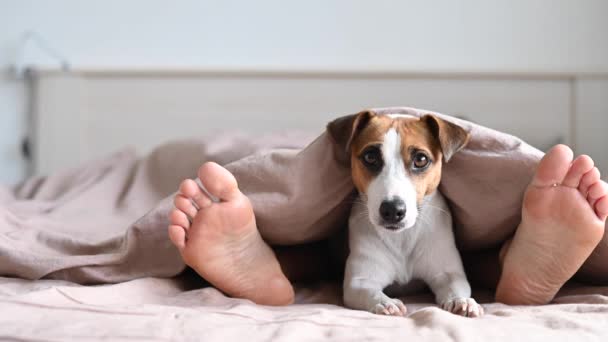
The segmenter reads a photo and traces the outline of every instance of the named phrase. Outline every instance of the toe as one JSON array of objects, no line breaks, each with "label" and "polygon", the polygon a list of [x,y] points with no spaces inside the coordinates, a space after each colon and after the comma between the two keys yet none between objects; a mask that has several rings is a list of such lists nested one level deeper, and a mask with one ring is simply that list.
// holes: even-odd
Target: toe
[{"label": "toe", "polygon": [[473,303],[473,304],[469,306],[469,310],[467,313],[467,317],[479,317],[483,315],[483,309],[479,304],[475,303]]},{"label": "toe", "polygon": [[607,195],[608,193],[608,184],[602,181],[598,181],[590,186],[588,191],[587,198],[590,204],[594,206],[599,199]]},{"label": "toe", "polygon": [[[589,191],[587,193],[587,200],[592,207],[596,209],[598,204],[600,204],[600,210],[604,206],[603,202],[603,198],[608,194],[608,184],[603,181],[599,181],[594,183],[589,187]],[[599,214],[600,218],[602,218]]]},{"label": "toe", "polygon": [[450,301],[450,304],[446,310],[452,313],[462,315],[463,313],[466,314],[466,301],[458,298]]},{"label": "toe", "polygon": [[212,195],[223,201],[231,201],[241,195],[237,185],[237,182],[233,175],[226,169],[216,163],[208,162],[201,166],[198,172],[198,176],[206,190]]},{"label": "toe", "polygon": [[175,225],[180,226],[185,229],[188,229],[190,225],[190,222],[186,214],[180,210],[176,209],[175,209],[173,210],[172,210],[169,216],[171,225]]},{"label": "toe", "polygon": [[451,312],[454,310],[455,303],[456,302],[452,300],[443,304],[442,307],[445,310]]},{"label": "toe", "polygon": [[392,315],[393,315],[397,314],[398,310],[396,306],[392,304],[389,304],[388,307],[388,312]]},{"label": "toe", "polygon": [[170,225],[168,229],[168,233],[169,237],[172,242],[180,251],[180,252],[185,248],[186,242],[186,233],[183,227],[182,227],[178,225]]},{"label": "toe", "polygon": [[212,203],[211,199],[207,196],[195,181],[191,179],[186,179],[180,184],[179,191],[181,194],[190,199],[194,202],[199,209],[207,207]]},{"label": "toe", "polygon": [[585,155],[581,155],[575,159],[572,163],[568,172],[562,182],[561,181],[562,185],[577,188],[580,184],[582,177],[588,172],[593,169],[594,165],[593,160],[589,156]]},{"label": "toe", "polygon": [[195,217],[198,212],[198,210],[190,199],[180,194],[179,194],[175,196],[174,200],[174,204],[176,208],[184,213],[189,217],[192,219]]},{"label": "toe", "polygon": [[403,304],[400,300],[396,299],[391,303],[389,305],[389,312],[394,316],[404,316],[406,312],[405,308]]},{"label": "toe", "polygon": [[400,300],[397,304],[397,306],[399,309],[401,313],[401,315],[405,316],[407,313],[407,309],[405,305]]},{"label": "toe", "polygon": [[608,217],[608,196],[604,196],[596,201],[595,206],[595,211],[597,215],[602,221],[606,221]]},{"label": "toe", "polygon": [[468,304],[466,301],[462,301],[458,306],[457,304],[457,311],[454,312],[457,313],[461,315],[465,316],[468,310]]},{"label": "toe", "polygon": [[543,187],[550,186],[556,183],[561,184],[568,171],[573,157],[573,153],[571,149],[565,145],[560,145],[555,146],[546,153],[544,157],[540,161],[533,179],[532,183],[534,186]]},{"label": "toe", "polygon": [[595,167],[591,169],[591,170],[584,174],[580,182],[579,187],[578,187],[580,192],[586,197],[590,186],[596,183],[600,180],[600,173],[597,167]]}]

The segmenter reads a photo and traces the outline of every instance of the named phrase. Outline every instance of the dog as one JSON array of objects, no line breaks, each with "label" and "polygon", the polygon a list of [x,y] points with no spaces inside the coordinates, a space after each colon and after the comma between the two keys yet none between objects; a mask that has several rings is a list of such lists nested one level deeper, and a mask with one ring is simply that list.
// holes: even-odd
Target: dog
[{"label": "dog", "polygon": [[446,311],[465,316],[474,317],[483,315],[483,309],[471,296],[471,290],[455,243],[450,210],[443,195],[437,190],[441,177],[442,162],[448,162],[453,155],[466,145],[470,137],[469,133],[461,127],[430,114],[420,117],[398,114],[379,115],[370,110],[338,119],[329,124],[328,129],[338,146],[349,155],[353,182],[358,192],[349,217],[349,255],[346,262],[343,290],[344,303],[348,307],[385,315],[404,316],[408,310],[400,299],[390,297],[383,291],[390,285],[405,285],[415,280],[422,280],[433,291],[437,304]]}]

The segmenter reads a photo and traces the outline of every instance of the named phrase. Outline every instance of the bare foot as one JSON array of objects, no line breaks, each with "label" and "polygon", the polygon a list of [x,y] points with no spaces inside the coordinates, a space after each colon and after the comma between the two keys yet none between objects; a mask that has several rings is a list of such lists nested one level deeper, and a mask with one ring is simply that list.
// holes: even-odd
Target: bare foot
[{"label": "bare foot", "polygon": [[573,153],[567,146],[557,145],[550,150],[540,162],[533,180],[526,190],[523,205],[522,220],[513,239],[504,244],[501,252],[502,272],[496,293],[496,300],[508,304],[545,304],[551,301],[563,284],[575,274],[602,238],[608,211],[608,185],[600,180],[598,171],[590,157],[582,155],[572,162]]},{"label": "bare foot", "polygon": [[198,176],[209,193],[217,198],[219,202],[212,201],[193,180],[187,179],[182,182],[174,201],[176,207],[170,215],[169,237],[179,250],[184,261],[205,279],[222,291],[234,297],[245,298],[264,305],[286,305],[293,302],[294,294],[292,286],[284,275],[272,250],[262,239],[257,229],[253,210],[248,198],[239,191],[235,178],[227,170],[215,163],[206,163],[199,169]]}]

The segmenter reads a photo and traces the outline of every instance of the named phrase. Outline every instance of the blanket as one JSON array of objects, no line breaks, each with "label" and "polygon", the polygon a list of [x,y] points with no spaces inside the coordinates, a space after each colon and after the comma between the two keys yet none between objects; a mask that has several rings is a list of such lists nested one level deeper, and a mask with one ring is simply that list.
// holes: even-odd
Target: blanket
[{"label": "blanket", "polygon": [[[337,148],[328,132],[324,132],[310,143],[310,136],[288,134],[270,137],[223,136],[173,142],[161,146],[144,158],[138,158],[133,150],[125,150],[103,159],[53,175],[32,178],[14,187],[0,187],[0,277],[0,300],[5,312],[13,312],[0,318],[0,336],[28,339],[43,334],[52,340],[71,336],[152,339],[188,338],[190,332],[219,337],[219,327],[240,327],[222,335],[222,341],[254,326],[261,332],[252,339],[302,332],[301,337],[346,337],[352,327],[360,327],[362,335],[371,337],[410,336],[450,337],[457,340],[472,332],[491,338],[510,338],[517,327],[533,329],[531,336],[542,336],[552,329],[562,329],[572,336],[608,334],[606,314],[608,303],[606,287],[578,287],[557,299],[555,305],[540,307],[508,307],[495,303],[485,307],[489,315],[478,322],[451,315],[428,306],[431,298],[414,303],[427,303],[407,319],[394,320],[326,304],[340,304],[338,290],[301,288],[297,302],[318,304],[276,308],[257,307],[246,301],[227,298],[212,288],[198,289],[186,286],[181,279],[185,266],[167,237],[168,214],[172,207],[172,194],[182,179],[195,177],[197,167],[209,159],[225,165],[236,177],[243,192],[251,199],[261,234],[270,244],[287,246],[326,239],[345,227],[353,188],[344,152]],[[440,189],[448,200],[454,217],[454,230],[459,250],[466,252],[495,248],[511,235],[519,222],[523,192],[543,153],[515,137],[466,121],[435,113],[466,128],[472,135],[471,142],[445,165]],[[598,261],[583,270],[587,279],[607,284],[608,270],[608,239],[605,235],[592,257]],[[420,115],[432,112],[402,107],[375,109],[377,113],[397,113]],[[121,322],[132,322],[132,328],[120,330]],[[303,299],[301,293],[313,293],[314,300]],[[72,321],[86,316],[77,325]],[[62,325],[72,329],[61,330]]]},{"label": "blanket", "polygon": [[35,341],[88,341],[104,339],[114,341],[320,341],[420,341],[605,341],[608,336],[608,287],[598,288],[579,287],[573,292],[563,291],[553,305],[544,306],[516,307],[486,302],[492,297],[487,293],[473,293],[484,303],[485,316],[474,319],[454,315],[434,306],[431,294],[404,298],[410,313],[407,318],[382,316],[366,312],[344,309],[338,300],[339,284],[326,284],[296,288],[296,304],[286,307],[264,307],[245,300],[229,298],[212,287],[201,288],[200,281],[181,276],[169,279],[153,278],[141,278],[121,283],[95,286],[84,286],[62,280],[40,280],[35,282],[12,278],[0,278],[0,340]]}]

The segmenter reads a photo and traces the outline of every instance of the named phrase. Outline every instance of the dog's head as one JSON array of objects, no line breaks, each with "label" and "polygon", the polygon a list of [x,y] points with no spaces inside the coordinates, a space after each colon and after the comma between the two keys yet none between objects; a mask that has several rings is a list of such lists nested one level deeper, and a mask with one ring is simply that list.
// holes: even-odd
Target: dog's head
[{"label": "dog's head", "polygon": [[442,162],[446,162],[469,141],[469,133],[461,127],[432,115],[425,115],[419,118],[414,116],[396,114],[392,115],[378,115],[370,110],[337,119],[328,125],[328,129],[336,144],[349,155],[353,181],[367,207],[370,221],[379,229],[400,230],[410,228],[415,225],[424,197],[434,192],[440,183]]}]

